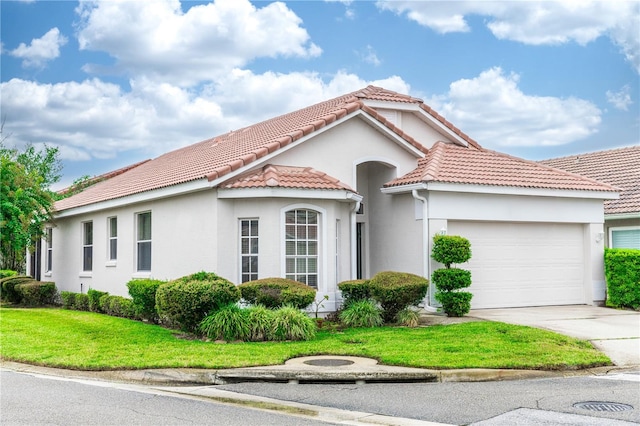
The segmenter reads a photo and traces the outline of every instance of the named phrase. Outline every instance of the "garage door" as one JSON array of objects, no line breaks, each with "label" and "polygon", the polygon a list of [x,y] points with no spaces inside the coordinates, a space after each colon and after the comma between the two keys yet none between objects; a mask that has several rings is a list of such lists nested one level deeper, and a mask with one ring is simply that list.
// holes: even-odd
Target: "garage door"
[{"label": "garage door", "polygon": [[449,221],[448,228],[448,235],[460,235],[470,240],[472,249],[472,259],[461,267],[472,271],[472,285],[469,290],[474,294],[472,301],[472,309],[486,308],[581,304],[585,303],[584,280],[583,225],[575,224],[506,223],[462,222]]}]

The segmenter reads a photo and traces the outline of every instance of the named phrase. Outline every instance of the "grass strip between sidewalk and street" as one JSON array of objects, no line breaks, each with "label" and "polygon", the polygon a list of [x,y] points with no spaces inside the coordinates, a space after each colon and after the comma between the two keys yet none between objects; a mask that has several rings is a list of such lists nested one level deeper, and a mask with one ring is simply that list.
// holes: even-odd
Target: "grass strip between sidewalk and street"
[{"label": "grass strip between sidewalk and street", "polygon": [[392,327],[349,329],[342,331],[319,331],[315,340],[299,342],[248,342],[219,343],[181,337],[179,332],[151,324],[93,313],[58,309],[36,309],[0,308],[0,354],[3,360],[21,362],[46,366],[84,370],[138,369],[149,368],[209,368],[216,369],[280,364],[293,357],[328,354],[360,356],[378,359],[381,364],[438,369],[481,368],[544,369],[551,370],[611,365],[611,361],[588,342],[534,328],[484,321],[414,328]]}]

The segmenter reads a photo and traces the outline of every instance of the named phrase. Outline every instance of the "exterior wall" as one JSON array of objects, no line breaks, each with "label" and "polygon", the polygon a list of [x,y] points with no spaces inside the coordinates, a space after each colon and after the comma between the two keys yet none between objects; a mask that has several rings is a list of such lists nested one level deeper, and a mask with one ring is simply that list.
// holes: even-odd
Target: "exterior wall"
[{"label": "exterior wall", "polygon": [[[583,230],[584,246],[584,271],[583,278],[586,303],[599,303],[605,298],[604,266],[603,262],[604,242],[599,236],[603,231],[603,200],[544,197],[539,197],[441,192],[429,192],[428,196],[429,202],[429,226],[431,238],[439,232],[447,233],[448,220],[506,222],[522,222],[560,224],[580,224]],[[442,267],[436,261],[430,260],[430,271]],[[428,249],[432,250],[432,240]]]},{"label": "exterior wall", "polygon": [[[53,267],[51,273],[44,273],[42,279],[55,282],[58,289],[62,291],[86,292],[89,287],[116,295],[128,296],[126,284],[130,279],[146,277],[160,279],[171,279],[202,270],[213,271],[217,269],[216,199],[214,190],[197,193],[88,214],[57,219],[53,231]],[[151,211],[152,231],[151,272],[136,272],[136,213]],[[93,221],[93,267],[91,272],[82,272],[82,224],[86,221]],[[118,220],[118,253],[116,262],[108,262],[108,238],[107,218],[115,216]]]}]

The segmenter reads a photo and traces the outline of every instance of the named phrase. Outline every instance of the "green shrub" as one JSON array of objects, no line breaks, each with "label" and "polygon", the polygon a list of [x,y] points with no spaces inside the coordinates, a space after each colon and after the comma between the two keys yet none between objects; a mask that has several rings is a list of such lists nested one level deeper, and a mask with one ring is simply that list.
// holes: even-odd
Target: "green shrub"
[{"label": "green shrub", "polygon": [[316,322],[303,312],[291,306],[285,306],[274,311],[273,324],[275,340],[309,340],[315,337],[316,329]]},{"label": "green shrub", "polygon": [[640,309],[640,250],[630,249],[605,249],[605,271],[607,287],[607,304],[613,307],[625,308]]},{"label": "green shrub", "polygon": [[470,311],[472,294],[468,292],[461,292],[460,289],[466,288],[471,285],[471,275],[470,271],[456,268],[451,268],[451,264],[457,264],[467,262],[471,257],[471,253],[470,242],[465,238],[458,236],[436,235],[433,239],[434,243],[432,257],[437,261],[444,264],[445,268],[433,271],[432,276],[432,281],[436,285],[437,291],[435,296],[436,300],[440,302],[444,311],[448,316],[455,317],[462,317]]},{"label": "green shrub", "polygon": [[249,340],[250,336],[250,330],[248,320],[248,315],[246,310],[242,309],[236,304],[230,304],[206,316],[199,326],[199,330],[210,339],[217,340],[224,340],[228,342],[236,340]]},{"label": "green shrub", "polygon": [[99,291],[94,289],[90,288],[87,293],[89,300],[89,309],[90,311],[99,313],[102,312],[100,305],[100,298],[105,295],[108,295],[108,292]]},{"label": "green shrub", "polygon": [[433,271],[432,276],[432,281],[437,287],[439,291],[453,291],[469,287],[471,284],[471,271],[455,268],[451,268],[449,269],[444,268]]},{"label": "green shrub", "polygon": [[74,309],[75,302],[75,298],[77,294],[78,293],[66,291],[62,291],[61,290],[60,295],[62,302],[62,308],[65,309]]},{"label": "green shrub", "polygon": [[[162,284],[158,288],[156,292],[156,307],[160,321],[168,326],[191,332],[197,331],[199,323],[209,314],[214,312],[224,306],[238,302],[240,298],[240,292],[234,284],[216,274],[203,272]],[[186,279],[194,277],[198,279]]]},{"label": "green shrub", "polygon": [[18,284],[15,289],[21,296],[21,303],[27,306],[46,306],[55,304],[57,293],[55,283],[51,282],[47,282],[33,281]]},{"label": "green shrub", "polygon": [[408,308],[402,310],[397,314],[396,319],[396,323],[399,325],[409,327],[417,327],[419,324],[420,316],[418,311]]},{"label": "green shrub", "polygon": [[345,309],[340,312],[339,317],[340,321],[347,327],[377,327],[383,325],[383,319],[381,311],[372,300],[365,299],[352,301]]},{"label": "green shrub", "polygon": [[303,309],[310,305],[315,299],[316,291],[314,288],[293,280],[282,278],[267,278],[243,283],[239,287],[243,299],[248,303],[254,305],[260,304],[268,308],[278,308],[285,305],[293,306],[299,309]]},{"label": "green shrub", "polygon": [[133,319],[137,317],[133,303],[131,299],[115,295],[103,294],[99,300],[101,312],[111,316]]},{"label": "green shrub", "polygon": [[128,292],[132,299],[136,314],[143,319],[153,322],[157,322],[158,317],[156,307],[156,294],[158,287],[166,282],[166,281],[152,279],[134,279],[127,283]]},{"label": "green shrub", "polygon": [[255,305],[246,309],[247,313],[249,330],[249,340],[254,341],[267,341],[274,340],[274,311],[261,305]]},{"label": "green shrub", "polygon": [[450,317],[461,317],[468,313],[470,309],[472,294],[468,292],[458,291],[451,291],[449,292],[437,292],[435,295],[436,300],[440,302],[446,314]]},{"label": "green shrub", "polygon": [[74,303],[74,307],[72,307],[76,310],[83,311],[89,311],[89,297],[87,294],[81,293],[76,293]]},{"label": "green shrub", "polygon": [[14,276],[7,277],[0,280],[1,300],[16,304],[20,303],[22,301],[22,297],[20,293],[14,288],[20,284],[35,281],[31,276],[14,275]]},{"label": "green shrub", "polygon": [[17,272],[12,270],[0,270],[0,279],[10,277],[17,275]]},{"label": "green shrub", "polygon": [[373,298],[381,305],[383,318],[385,323],[392,323],[395,319],[396,315],[402,310],[410,306],[416,306],[423,300],[426,295],[428,287],[428,280],[420,276],[408,273],[386,271],[376,274],[370,281],[371,293]]},{"label": "green shrub", "polygon": [[371,289],[369,280],[359,279],[361,280],[354,280],[344,281],[338,284],[338,287],[342,294],[343,302],[343,306],[345,308],[354,302],[369,299],[371,298]]},{"label": "green shrub", "polygon": [[469,240],[460,236],[448,235],[435,235],[433,241],[432,258],[438,262],[443,263],[448,269],[453,264],[459,264],[467,262],[471,257],[471,250]]}]

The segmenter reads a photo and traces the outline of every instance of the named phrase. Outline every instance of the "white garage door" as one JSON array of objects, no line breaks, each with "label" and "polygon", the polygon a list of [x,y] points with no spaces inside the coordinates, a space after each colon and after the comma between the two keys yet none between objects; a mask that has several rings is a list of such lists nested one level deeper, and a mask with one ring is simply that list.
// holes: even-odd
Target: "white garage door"
[{"label": "white garage door", "polygon": [[448,235],[460,235],[470,240],[472,251],[472,259],[466,264],[458,266],[472,271],[472,285],[469,290],[474,294],[471,305],[473,309],[487,308],[536,306],[586,303],[583,279],[584,272],[583,233],[582,224],[566,224],[461,222],[449,221],[448,228]]}]

